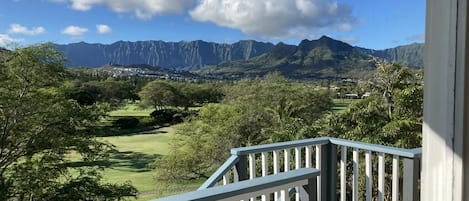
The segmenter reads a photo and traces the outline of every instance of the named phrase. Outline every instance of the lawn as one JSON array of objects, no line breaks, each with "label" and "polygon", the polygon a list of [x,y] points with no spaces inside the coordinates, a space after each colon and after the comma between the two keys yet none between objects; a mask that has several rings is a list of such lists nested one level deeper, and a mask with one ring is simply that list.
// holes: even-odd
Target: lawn
[{"label": "lawn", "polygon": [[362,99],[333,99],[334,106],[333,106],[332,110],[335,112],[339,112],[339,113],[344,111],[351,103],[356,102]]},{"label": "lawn", "polygon": [[168,153],[170,145],[169,144],[170,139],[174,134],[176,125],[167,127],[155,128],[154,126],[123,130],[121,129],[110,127],[113,119],[121,117],[138,117],[141,121],[148,118],[153,109],[141,109],[135,104],[129,104],[118,110],[110,112],[109,118],[103,120],[103,136],[112,136],[110,137],[98,137],[99,140],[113,144],[117,151],[111,154],[109,162],[97,162],[94,164],[89,164],[81,162],[77,155],[73,154],[69,156],[71,160],[76,161],[77,166],[99,165],[104,168],[103,173],[103,180],[107,183],[122,183],[129,181],[136,187],[139,192],[138,201],[150,200],[167,196],[195,190],[204,182],[198,181],[182,183],[170,183],[162,181],[158,181],[154,179],[155,170],[149,167],[156,159]]},{"label": "lawn", "polygon": [[154,109],[153,108],[149,108],[143,109],[138,106],[138,104],[130,103],[132,104],[128,104],[118,110],[113,111],[108,114],[111,116],[126,116],[141,117],[150,116],[150,113],[154,111]]},{"label": "lawn", "polygon": [[108,142],[116,146],[118,152],[112,155],[109,165],[104,170],[103,175],[104,181],[112,183],[122,183],[126,181],[130,181],[138,189],[140,193],[138,200],[147,200],[174,194],[195,190],[200,186],[202,182],[174,183],[161,182],[154,179],[154,170],[148,167],[149,164],[153,163],[156,158],[168,153],[170,136],[174,134],[174,126],[157,129],[153,133],[155,134],[146,134],[127,136],[109,137],[99,138],[103,141]]}]

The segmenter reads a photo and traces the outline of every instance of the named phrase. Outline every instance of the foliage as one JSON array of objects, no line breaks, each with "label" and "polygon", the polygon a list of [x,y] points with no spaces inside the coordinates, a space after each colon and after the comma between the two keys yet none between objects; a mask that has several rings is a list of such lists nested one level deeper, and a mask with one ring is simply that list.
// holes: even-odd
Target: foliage
[{"label": "foliage", "polygon": [[155,121],[157,123],[161,125],[170,123],[174,124],[183,122],[184,118],[193,115],[193,112],[186,110],[182,110],[174,108],[166,108],[164,109],[156,110],[151,113],[150,115]]},{"label": "foliage", "polygon": [[141,105],[144,107],[152,107],[158,110],[164,109],[169,106],[180,107],[184,107],[187,111],[188,107],[203,105],[203,104],[220,102],[220,101],[224,95],[221,89],[218,85],[214,84],[208,84],[180,83],[157,80],[149,83],[143,87],[139,94],[141,101]]},{"label": "foliage", "polygon": [[64,89],[66,91],[67,97],[77,100],[78,103],[86,105],[91,105],[97,102],[105,103],[109,103],[113,106],[119,106],[123,101],[128,100],[134,100],[138,98],[135,92],[136,88],[133,84],[128,81],[120,81],[109,78],[107,79],[98,81],[94,80],[90,81],[86,81],[79,79],[65,82]]},{"label": "foliage", "polygon": [[177,89],[168,82],[160,81],[152,81],[143,87],[139,94],[141,101],[142,106],[147,107],[152,107],[158,110],[162,109],[168,106],[180,106],[183,101],[182,96]]},{"label": "foliage", "polygon": [[[316,122],[313,130],[319,135],[324,136],[330,136],[352,140],[403,148],[412,148],[421,147],[421,137],[423,114],[423,86],[420,84],[422,76],[414,75],[406,68],[396,65],[388,65],[379,67],[376,73],[374,82],[372,84],[374,91],[373,96],[351,103],[348,108],[341,112],[332,114]],[[364,182],[365,178],[364,169],[361,169],[359,192],[363,198],[365,192]],[[351,158],[348,163],[348,168],[352,168],[353,164]],[[389,158],[386,161],[386,166],[390,166],[392,162]],[[386,171],[386,177],[390,178],[391,174]],[[383,196],[388,197],[388,192]],[[372,182],[376,184],[377,180]],[[388,186],[385,188],[392,188]]]},{"label": "foliage", "polygon": [[408,69],[397,65],[381,66],[376,73],[375,94],[389,94],[382,97],[376,95],[351,104],[346,110],[341,113],[330,115],[320,121],[316,122],[317,130],[319,135],[324,135],[344,138],[359,141],[400,147],[405,148],[413,148],[421,146],[421,132],[423,113],[423,86],[420,85],[419,78],[414,76]]},{"label": "foliage", "polygon": [[[75,190],[86,195],[90,189],[96,190],[94,195],[100,194],[102,200],[115,200],[134,195],[134,191],[130,185],[108,185],[99,183],[99,177],[87,171],[77,177],[72,175],[69,168],[65,164],[64,155],[71,151],[78,153],[86,160],[92,160],[104,157],[110,146],[95,140],[87,128],[100,119],[105,112],[104,108],[99,105],[80,104],[75,100],[67,98],[66,90],[60,85],[64,82],[65,72],[63,66],[64,58],[49,45],[40,45],[17,49],[6,55],[0,62],[0,133],[0,200],[53,200],[54,196],[69,196],[71,192],[60,190],[84,178],[90,178],[91,182],[81,183],[85,185],[89,184],[94,186],[83,186]],[[112,190],[116,192],[121,190],[129,194],[104,194],[105,189]],[[90,197],[77,198],[84,200],[96,198],[89,193]]]},{"label": "foliage", "polygon": [[132,117],[121,117],[123,118],[118,118],[118,119],[114,121],[114,125],[122,129],[129,129],[136,128],[139,124],[140,122],[138,118]]},{"label": "foliage", "polygon": [[176,83],[175,86],[180,92],[185,100],[184,101],[186,107],[201,105],[209,103],[216,103],[221,101],[224,95],[223,90],[222,92],[221,87],[216,84],[212,84],[208,83],[204,84],[184,83]]},{"label": "foliage", "polygon": [[383,102],[387,105],[389,118],[392,119],[393,101],[394,92],[399,89],[402,89],[408,85],[410,80],[413,76],[408,68],[403,67],[399,65],[395,64],[388,65],[382,64],[377,69],[375,76],[375,80],[376,84],[374,89],[382,94],[383,94]]},{"label": "foliage", "polygon": [[87,106],[95,104],[96,102],[97,101],[95,96],[89,92],[84,90],[79,90],[81,91],[70,92],[69,94],[69,98],[76,100],[78,104]]},{"label": "foliage", "polygon": [[268,75],[264,80],[244,80],[224,90],[226,95],[220,104],[208,104],[200,109],[199,115],[185,122],[179,129],[171,147],[171,152],[155,163],[158,179],[167,180],[182,180],[204,178],[208,177],[215,169],[225,161],[231,148],[304,138],[310,135],[310,125],[314,122],[323,114],[332,107],[332,102],[327,93],[315,90],[302,84],[292,83],[277,74]]}]

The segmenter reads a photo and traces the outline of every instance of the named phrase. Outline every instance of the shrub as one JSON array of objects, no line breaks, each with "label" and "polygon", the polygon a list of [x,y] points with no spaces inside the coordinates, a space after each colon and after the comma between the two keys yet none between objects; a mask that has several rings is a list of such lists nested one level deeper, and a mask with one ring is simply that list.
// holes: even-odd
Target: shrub
[{"label": "shrub", "polygon": [[174,124],[183,122],[185,118],[191,115],[195,115],[195,112],[190,111],[186,111],[178,109],[159,109],[161,110],[156,110],[151,113],[150,116],[159,124],[167,124],[169,123]]},{"label": "shrub", "polygon": [[123,129],[129,129],[136,128],[139,124],[140,123],[139,119],[138,119],[134,117],[124,117],[126,118],[121,118],[117,119],[114,123],[115,126],[120,128]]}]

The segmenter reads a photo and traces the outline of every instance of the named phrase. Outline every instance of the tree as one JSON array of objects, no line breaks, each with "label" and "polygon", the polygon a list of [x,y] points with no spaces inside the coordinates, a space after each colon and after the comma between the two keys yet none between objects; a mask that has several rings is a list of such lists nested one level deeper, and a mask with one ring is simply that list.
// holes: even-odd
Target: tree
[{"label": "tree", "polygon": [[155,166],[158,171],[157,179],[180,180],[195,179],[208,177],[214,171],[225,161],[231,148],[299,139],[309,136],[311,124],[327,111],[331,109],[332,101],[326,92],[318,91],[302,84],[292,83],[284,78],[277,75],[272,75],[263,80],[245,80],[225,90],[226,95],[221,103],[215,104],[209,104],[201,108],[198,116],[191,119],[178,128],[178,132],[172,145],[170,153],[157,161]]},{"label": "tree", "polygon": [[[97,175],[89,171],[80,171],[79,175],[75,176],[70,172],[65,155],[72,151],[81,155],[85,160],[90,161],[103,157],[110,146],[99,142],[95,139],[88,128],[100,119],[104,112],[98,105],[81,105],[75,100],[67,98],[66,94],[61,86],[63,82],[65,73],[63,66],[64,58],[50,45],[38,45],[15,50],[0,58],[0,200],[53,200],[79,192],[86,196],[81,197],[76,200],[115,200],[136,194],[135,188],[129,185],[109,185],[101,184]],[[72,191],[63,191],[77,182],[82,182],[83,186]],[[123,194],[107,194],[103,191],[112,189],[126,193]],[[85,178],[89,181],[84,183]],[[91,188],[95,192],[90,192]]]},{"label": "tree", "polygon": [[186,83],[178,83],[174,85],[178,89],[185,100],[184,103],[186,107],[193,106],[198,106],[203,105],[209,103],[216,103],[221,101],[224,95],[221,89],[218,85],[209,83],[202,84]]},{"label": "tree", "polygon": [[104,103],[108,103],[112,106],[118,106],[125,100],[130,100],[135,98],[135,87],[128,81],[117,81],[110,78],[106,80],[94,81],[89,81],[85,82],[82,80],[77,80],[75,77],[75,80],[66,82],[64,88],[66,90],[67,96],[76,100],[82,104],[93,104],[97,102]]},{"label": "tree", "polygon": [[413,148],[421,146],[421,132],[423,113],[423,87],[418,77],[414,77],[409,69],[396,65],[381,66],[377,69],[374,86],[376,91],[389,96],[380,97],[376,95],[354,103],[349,106],[344,112],[327,116],[316,124],[318,135],[330,135],[337,137],[353,140],[400,147],[405,148]]},{"label": "tree", "polygon": [[168,106],[178,106],[183,105],[183,100],[181,95],[179,91],[173,86],[170,83],[162,81],[152,81],[143,87],[139,94],[143,106],[148,107],[152,107],[158,110],[162,109]]},{"label": "tree", "polygon": [[377,90],[383,94],[383,99],[388,107],[388,112],[389,118],[393,119],[392,118],[393,99],[394,91],[397,89],[402,89],[409,85],[409,81],[413,76],[408,68],[403,67],[397,64],[385,65],[387,64],[381,64],[377,69],[375,74],[375,78]]}]

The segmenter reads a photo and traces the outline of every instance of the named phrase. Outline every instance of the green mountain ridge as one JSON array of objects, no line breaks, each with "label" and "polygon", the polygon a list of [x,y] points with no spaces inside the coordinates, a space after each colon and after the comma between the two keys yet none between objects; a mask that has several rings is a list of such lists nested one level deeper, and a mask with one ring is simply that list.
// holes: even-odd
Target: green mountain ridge
[{"label": "green mountain ridge", "polygon": [[377,58],[368,53],[361,48],[357,48],[341,41],[335,40],[327,36],[323,36],[317,40],[304,40],[297,46],[280,43],[275,46],[272,51],[263,55],[244,61],[228,62],[200,70],[201,74],[216,75],[220,75],[228,77],[250,77],[261,76],[273,71],[277,71],[288,77],[299,79],[312,79],[351,78],[360,78],[365,77],[373,71],[376,67],[376,62]]},{"label": "green mountain ridge", "polygon": [[417,68],[423,68],[424,65],[423,62],[424,44],[420,43],[413,43],[413,44],[401,46],[396,47],[378,51],[371,53],[374,56],[387,60],[388,62],[401,64],[402,65]]},{"label": "green mountain ridge", "polygon": [[140,41],[134,42],[124,41],[120,41],[107,45],[97,43],[93,44],[82,42],[63,45],[55,45],[56,49],[68,58],[67,67],[87,67],[96,68],[111,63],[123,65],[140,64],[147,64],[153,66],[159,66],[172,69],[197,70],[207,65],[216,65],[228,61],[246,60],[261,55],[270,51],[274,45],[270,43],[259,42],[252,40],[242,40],[232,44],[221,44],[199,40],[193,41],[170,42],[149,40],[150,41]]}]

